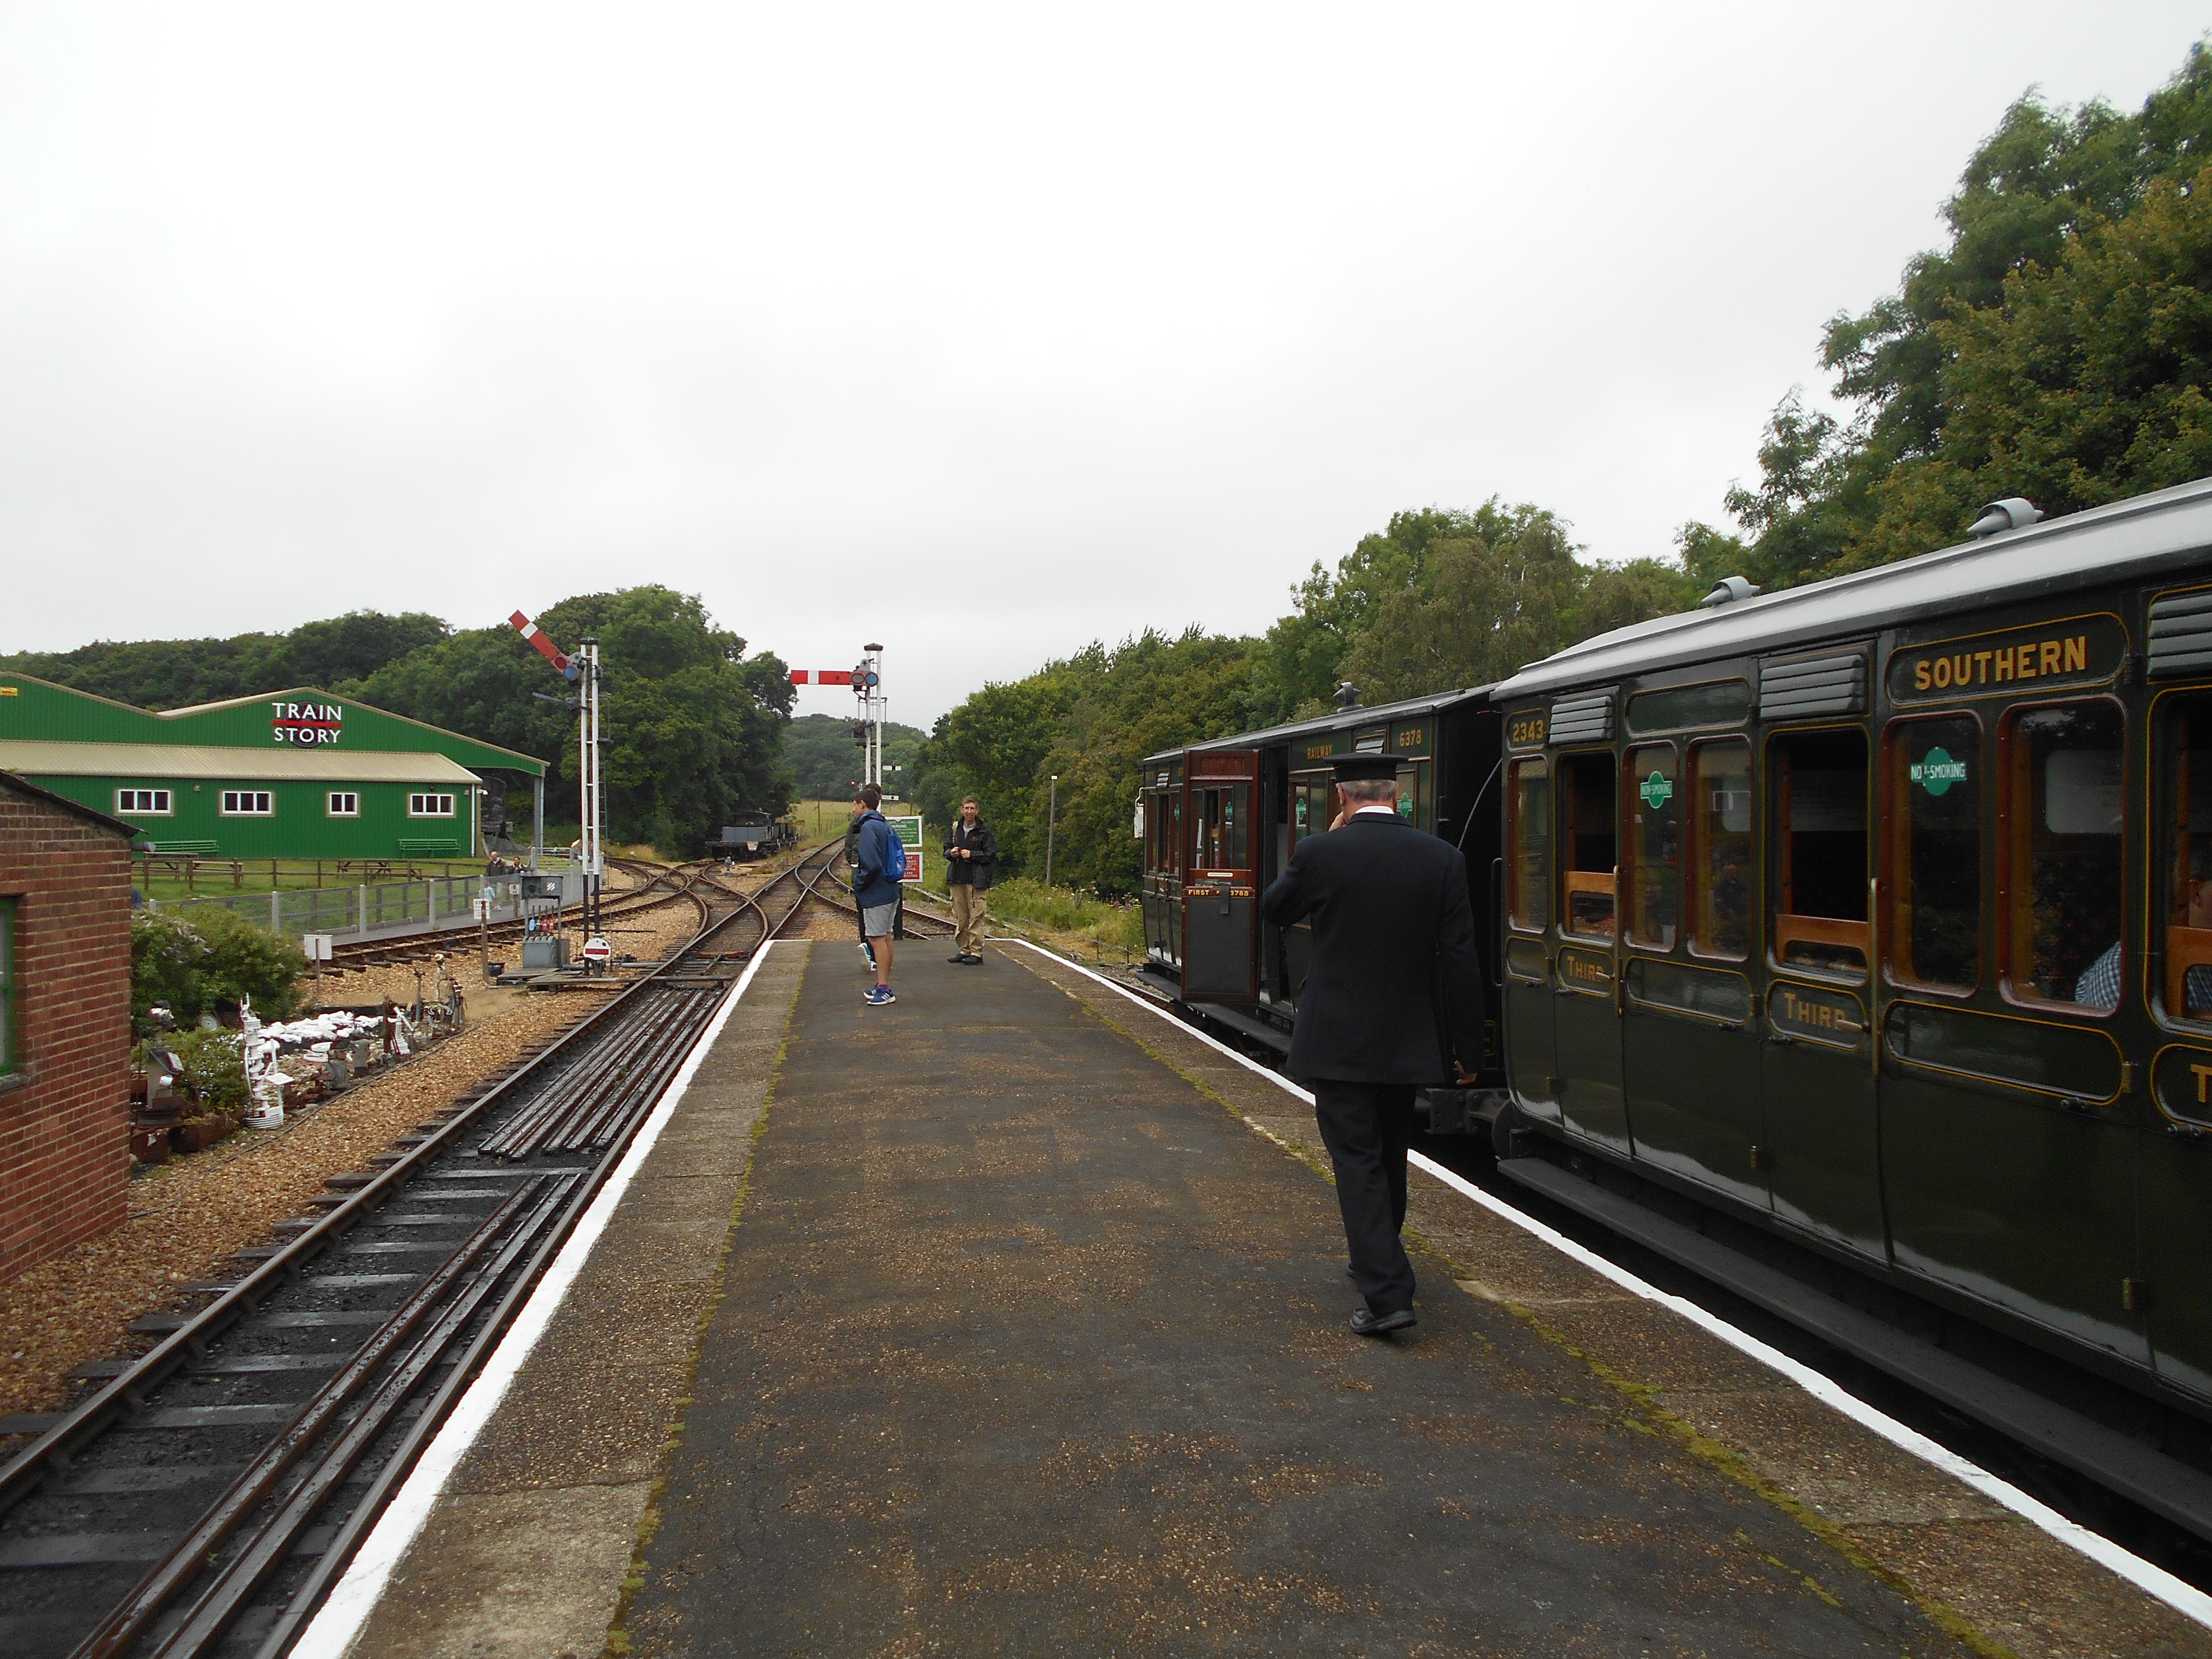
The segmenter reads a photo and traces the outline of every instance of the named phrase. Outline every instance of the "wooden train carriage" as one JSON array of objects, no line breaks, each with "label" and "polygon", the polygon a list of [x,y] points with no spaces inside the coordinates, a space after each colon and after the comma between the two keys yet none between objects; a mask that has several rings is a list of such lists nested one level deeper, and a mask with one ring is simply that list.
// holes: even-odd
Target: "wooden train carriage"
[{"label": "wooden train carriage", "polygon": [[[1345,754],[1394,752],[1407,757],[1399,772],[1400,811],[1419,828],[1451,841],[1465,853],[1496,1007],[1496,927],[1489,912],[1498,849],[1499,716],[1483,689],[1360,708],[1157,754],[1146,759],[1137,821],[1146,847],[1142,895],[1149,973],[1171,985],[1177,996],[1279,1049],[1286,1048],[1309,954],[1310,927],[1276,928],[1260,922],[1257,897],[1285,867],[1298,840],[1324,831],[1339,808],[1330,783],[1334,759]],[[1498,1059],[1493,1085],[1503,1091],[1502,1056]]]},{"label": "wooden train carriage", "polygon": [[1514,1119],[1932,1295],[1936,1299],[2201,1407],[2212,1393],[2212,480],[1980,540],[1881,569],[1617,631],[1534,665],[1497,690],[1507,737],[1504,1018]]}]

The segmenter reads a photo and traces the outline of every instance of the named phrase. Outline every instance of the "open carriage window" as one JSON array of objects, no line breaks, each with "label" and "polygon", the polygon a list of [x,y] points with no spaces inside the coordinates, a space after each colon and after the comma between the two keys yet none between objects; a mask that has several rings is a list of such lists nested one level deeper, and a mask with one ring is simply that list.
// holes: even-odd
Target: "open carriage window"
[{"label": "open carriage window", "polygon": [[1616,768],[1612,754],[1606,753],[1565,756],[1559,761],[1562,785],[1563,933],[1610,940],[1615,931],[1616,878],[1615,811]]},{"label": "open carriage window", "polygon": [[1194,826],[1193,868],[1240,870],[1249,868],[1249,785],[1241,783],[1199,788],[1192,793],[1196,816]]},{"label": "open carriage window", "polygon": [[1770,769],[1773,957],[1782,965],[1856,975],[1867,969],[1868,882],[1867,746],[1863,733],[1855,730],[1787,735],[1772,742]]},{"label": "open carriage window", "polygon": [[1673,744],[1657,744],[1631,750],[1627,759],[1628,802],[1628,896],[1627,938],[1634,944],[1671,950],[1679,931],[1681,872],[1681,804],[1677,756]]},{"label": "open carriage window", "polygon": [[2006,990],[2018,1000],[2074,1006],[2084,1012],[2111,1012],[2122,1000],[2124,714],[2116,704],[2101,700],[2016,712],[2006,724],[2002,751],[2006,783],[2001,892],[2004,911]]},{"label": "open carriage window", "polygon": [[1888,729],[1888,762],[1886,944],[1888,976],[1896,982],[1951,990],[1972,990],[1980,978],[1983,766],[1979,722],[1974,716],[1964,714],[1896,722]]},{"label": "open carriage window", "polygon": [[1510,860],[1510,919],[1513,927],[1538,933],[1548,927],[1551,863],[1551,783],[1547,760],[1530,757],[1513,763],[1508,799]]},{"label": "open carriage window", "polygon": [[2162,701],[2156,756],[2158,798],[2162,830],[2153,913],[2163,959],[2158,982],[2160,1005],[2169,1017],[2212,1023],[2212,696],[2193,696]]},{"label": "open carriage window", "polygon": [[1692,915],[1690,946],[1694,953],[1722,959],[1742,960],[1751,949],[1751,901],[1753,878],[1753,804],[1750,748],[1744,739],[1723,739],[1698,744],[1692,750],[1690,820]]}]

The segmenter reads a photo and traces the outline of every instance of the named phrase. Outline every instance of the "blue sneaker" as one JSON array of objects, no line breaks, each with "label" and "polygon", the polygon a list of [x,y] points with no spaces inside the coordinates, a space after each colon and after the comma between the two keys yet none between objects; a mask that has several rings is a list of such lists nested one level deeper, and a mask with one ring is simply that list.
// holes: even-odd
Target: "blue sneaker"
[{"label": "blue sneaker", "polygon": [[872,988],[864,996],[864,1001],[870,1006],[888,1006],[896,1002],[896,997],[887,986],[878,984]]}]

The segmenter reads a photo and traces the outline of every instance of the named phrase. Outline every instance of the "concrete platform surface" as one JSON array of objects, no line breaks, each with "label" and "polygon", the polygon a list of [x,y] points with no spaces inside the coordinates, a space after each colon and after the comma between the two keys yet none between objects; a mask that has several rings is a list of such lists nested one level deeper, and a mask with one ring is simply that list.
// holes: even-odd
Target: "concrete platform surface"
[{"label": "concrete platform surface", "polygon": [[638,1655],[1240,1652],[1868,1654],[1960,1651],[1905,1595],[1824,1547],[1789,1516],[1626,1414],[1568,1355],[1427,1261],[1420,1329],[1393,1342],[1353,1338],[1340,1226],[1327,1185],[1051,983],[1002,957],[975,970],[916,963],[892,1010],[863,1008],[857,954],[817,945],[803,984],[715,1310],[623,1631]]},{"label": "concrete platform surface", "polygon": [[1655,1303],[1637,1297],[1437,1181],[1415,1176],[1409,1231],[1422,1284],[1419,1331],[1384,1343],[1352,1337],[1341,1236],[1309,1109],[1274,1082],[1056,958],[1017,948],[963,969],[918,944],[900,963],[896,1006],[866,1009],[860,953],[844,939],[775,945],[498,1413],[463,1459],[352,1650],[362,1659],[593,1659],[594,1655],[945,1654],[2017,1655],[2025,1659],[2212,1655],[2212,1634]]}]

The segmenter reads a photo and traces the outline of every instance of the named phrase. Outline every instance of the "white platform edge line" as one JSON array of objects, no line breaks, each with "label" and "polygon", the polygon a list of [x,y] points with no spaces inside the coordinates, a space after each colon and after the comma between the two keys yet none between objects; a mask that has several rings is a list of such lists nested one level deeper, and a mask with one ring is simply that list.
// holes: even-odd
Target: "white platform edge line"
[{"label": "white platform edge line", "polygon": [[757,952],[647,1118],[620,1164],[600,1190],[481,1372],[422,1455],[291,1651],[290,1659],[341,1659],[356,1640],[457,1466],[482,1431],[540,1338],[609,1224],[617,1206],[776,940]]},{"label": "white platform edge line", "polygon": [[[2192,1620],[2212,1629],[2212,1596],[2114,1542],[2065,1518],[2015,1486],[1955,1454],[1856,1396],[1822,1375],[1689,1301],[1661,1290],[1484,1191],[1416,1152],[1408,1161],[1473,1201],[1640,1297],[1664,1306],[1796,1383],[1816,1399],[1909,1453],[1954,1477]],[[1097,981],[1311,1105],[1311,1092],[1087,968],[1024,939],[1014,940]]]}]

